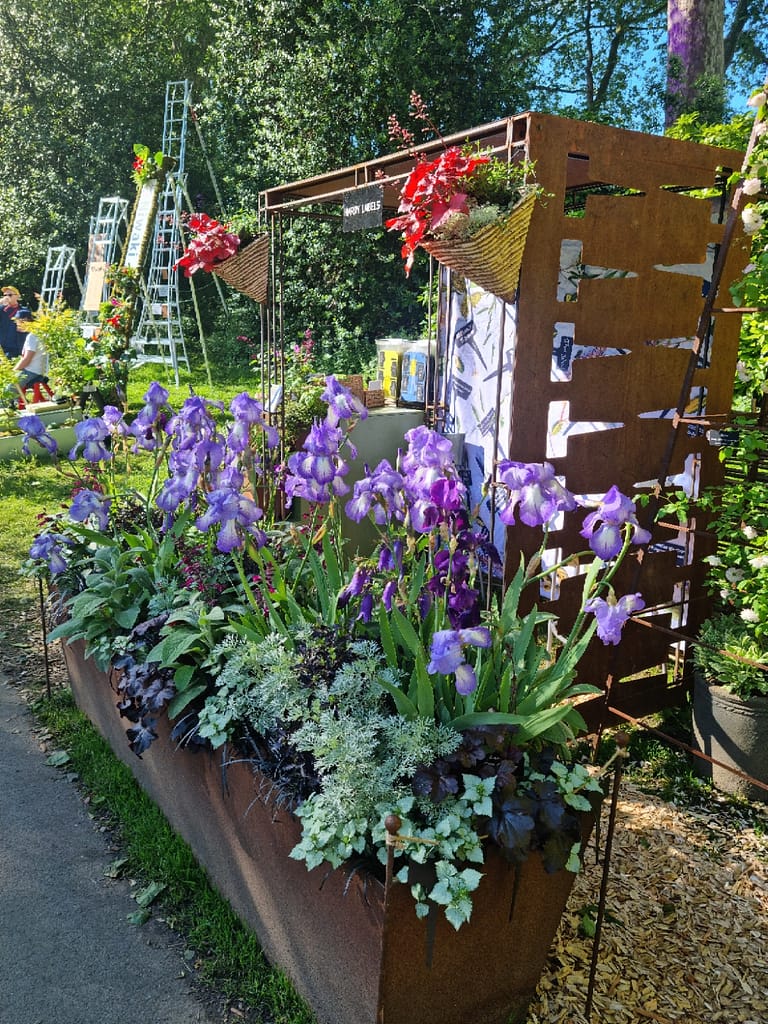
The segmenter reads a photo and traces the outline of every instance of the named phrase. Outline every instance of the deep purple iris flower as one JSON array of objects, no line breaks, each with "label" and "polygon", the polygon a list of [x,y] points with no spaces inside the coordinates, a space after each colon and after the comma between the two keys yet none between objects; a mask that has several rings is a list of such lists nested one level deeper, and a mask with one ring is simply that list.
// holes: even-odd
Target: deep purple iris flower
[{"label": "deep purple iris flower", "polygon": [[266,534],[254,525],[264,514],[251,499],[232,489],[222,489],[213,491],[207,495],[208,507],[205,513],[196,520],[196,527],[204,533],[217,523],[220,527],[217,537],[216,545],[218,550],[225,553],[244,546],[244,534],[249,534],[256,542],[257,546],[261,547],[267,542]]},{"label": "deep purple iris flower", "polygon": [[246,392],[242,392],[234,397],[229,406],[235,421],[230,429],[227,440],[228,446],[232,452],[241,453],[247,449],[250,443],[250,428],[254,425],[260,426],[266,435],[268,449],[274,449],[279,443],[279,433],[276,427],[268,424],[265,419],[263,406]]},{"label": "deep purple iris flower", "polygon": [[630,524],[633,533],[632,542],[638,544],[644,544],[650,542],[651,534],[640,526],[637,518],[635,503],[620,492],[615,485],[605,494],[597,509],[588,514],[585,518],[581,535],[588,540],[590,548],[605,562],[617,556],[623,547],[625,525]]},{"label": "deep purple iris flower", "polygon": [[24,455],[30,455],[30,441],[34,440],[45,450],[54,456],[58,451],[57,442],[48,432],[42,419],[35,415],[26,415],[18,418],[16,422],[24,434],[24,438],[22,442],[22,451]]},{"label": "deep purple iris flower", "polygon": [[68,566],[65,558],[68,542],[60,536],[55,534],[44,532],[35,537],[29,549],[29,554],[32,559],[38,559],[46,562],[51,575],[57,575],[65,571]]},{"label": "deep purple iris flower", "polygon": [[142,448],[153,451],[157,444],[155,434],[165,424],[160,422],[165,420],[169,392],[157,382],[153,382],[143,397],[144,406],[133,420],[128,431],[136,438],[135,449]]},{"label": "deep purple iris flower", "polygon": [[364,404],[337,380],[334,375],[329,375],[326,379],[326,387],[320,398],[328,404],[327,420],[333,426],[337,426],[341,420],[354,418],[365,419],[368,415],[368,411]]},{"label": "deep purple iris flower", "polygon": [[194,452],[184,451],[180,452],[172,452],[169,459],[169,468],[170,474],[164,482],[162,487],[156,498],[156,504],[165,512],[172,513],[176,511],[182,503],[188,500],[197,488],[200,476],[200,469]]},{"label": "deep purple iris flower", "polygon": [[499,511],[499,519],[507,525],[515,525],[515,510],[519,505],[519,515],[522,522],[531,526],[550,526],[558,513],[573,510],[577,505],[575,497],[556,479],[553,466],[549,463],[523,463],[504,459],[498,465],[498,479],[508,490],[508,499]]},{"label": "deep purple iris flower", "polygon": [[95,521],[99,530],[104,531],[109,524],[109,513],[112,500],[93,490],[83,489],[76,494],[68,512],[69,516],[73,521],[82,523],[91,518]]},{"label": "deep purple iris flower", "polygon": [[597,621],[597,632],[599,637],[606,645],[611,644],[616,645],[620,643],[622,629],[631,614],[644,608],[645,603],[640,593],[624,595],[617,600],[612,595],[607,600],[600,597],[593,597],[585,603],[585,610],[594,614]]},{"label": "deep purple iris flower", "polygon": [[359,566],[355,571],[350,581],[339,593],[337,602],[337,606],[341,608],[345,608],[352,598],[361,596],[368,586],[371,580],[371,572],[363,567]]},{"label": "deep purple iris flower", "polygon": [[89,462],[109,461],[112,457],[111,453],[102,443],[109,435],[109,430],[102,417],[94,417],[82,421],[75,425],[76,444],[69,452],[69,459],[74,461],[82,448],[82,457]]},{"label": "deep purple iris flower", "polygon": [[454,674],[457,692],[463,695],[471,694],[477,688],[477,681],[473,667],[466,662],[464,655],[464,647],[469,646],[488,648],[491,644],[491,633],[486,627],[479,626],[465,629],[436,631],[433,635],[430,653],[431,659],[426,670],[431,674]]}]

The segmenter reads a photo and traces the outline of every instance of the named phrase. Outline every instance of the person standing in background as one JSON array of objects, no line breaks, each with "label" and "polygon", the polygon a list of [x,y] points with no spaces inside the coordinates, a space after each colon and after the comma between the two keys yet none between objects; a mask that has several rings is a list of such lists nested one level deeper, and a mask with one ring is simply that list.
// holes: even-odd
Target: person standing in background
[{"label": "person standing in background", "polygon": [[8,358],[14,358],[21,355],[24,339],[23,333],[17,330],[17,324],[14,318],[19,309],[20,292],[13,286],[7,285],[2,287],[0,299],[0,346]]},{"label": "person standing in background", "polygon": [[20,358],[14,367],[15,371],[19,373],[19,386],[23,391],[38,383],[47,383],[48,363],[48,357],[42,342],[33,331],[33,316],[29,309],[19,306],[14,318],[23,338],[23,346]]}]

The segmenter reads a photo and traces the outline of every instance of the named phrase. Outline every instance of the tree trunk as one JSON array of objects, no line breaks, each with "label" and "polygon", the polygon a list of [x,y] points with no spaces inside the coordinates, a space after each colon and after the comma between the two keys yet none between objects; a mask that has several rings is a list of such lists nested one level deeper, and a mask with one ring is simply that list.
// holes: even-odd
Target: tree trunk
[{"label": "tree trunk", "polygon": [[665,120],[667,127],[682,113],[697,109],[701,111],[707,122],[722,120],[724,104],[723,78],[724,74],[724,0],[668,0],[667,12],[668,34],[668,66]]}]

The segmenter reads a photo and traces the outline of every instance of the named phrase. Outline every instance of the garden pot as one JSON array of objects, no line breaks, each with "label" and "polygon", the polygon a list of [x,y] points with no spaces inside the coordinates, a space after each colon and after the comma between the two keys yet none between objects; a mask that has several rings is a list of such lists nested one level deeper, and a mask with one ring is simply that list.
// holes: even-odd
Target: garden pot
[{"label": "garden pot", "polygon": [[[768,697],[758,696],[746,699],[737,696],[724,687],[707,682],[700,673],[696,673],[694,684],[693,709],[693,729],[695,745],[705,754],[768,785]],[[717,789],[751,800],[768,802],[768,790],[764,790],[718,765],[696,758],[694,766],[698,775],[712,780]]]},{"label": "garden pot", "polygon": [[323,1024],[523,1024],[575,876],[565,870],[548,876],[536,854],[517,869],[490,850],[470,921],[456,932],[439,911],[425,920],[417,918],[408,885],[386,883],[368,872],[320,867],[311,871],[288,855],[300,836],[300,824],[289,812],[269,801],[269,784],[235,753],[222,762],[221,752],[190,751],[173,747],[167,721],[158,722],[159,739],[138,759],[129,749],[108,676],[83,657],[82,641],[63,646],[76,701],[187,842],[215,885],[256,934],[271,962],[284,970]]}]

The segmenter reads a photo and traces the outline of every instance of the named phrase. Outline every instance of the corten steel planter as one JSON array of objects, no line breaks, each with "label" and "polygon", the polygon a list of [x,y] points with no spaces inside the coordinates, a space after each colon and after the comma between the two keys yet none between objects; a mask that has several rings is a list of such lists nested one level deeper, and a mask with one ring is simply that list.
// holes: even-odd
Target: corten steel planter
[{"label": "corten steel planter", "polygon": [[[737,696],[724,687],[709,682],[697,671],[694,681],[693,710],[693,728],[695,744],[705,754],[748,775],[761,782],[768,784],[768,696],[757,696],[747,699]],[[768,792],[720,766],[695,757],[694,766],[698,775],[710,779],[716,789],[754,801],[768,802]]]},{"label": "corten steel planter", "polygon": [[426,920],[418,920],[408,886],[397,883],[386,886],[374,876],[319,867],[308,873],[305,864],[287,856],[301,835],[299,822],[288,812],[260,799],[252,768],[244,761],[222,765],[220,754],[179,750],[170,742],[168,722],[158,723],[159,738],[139,760],[129,749],[108,677],[83,657],[82,641],[63,646],[72,687],[77,703],[189,845],[215,885],[257,935],[269,960],[286,972],[323,1024],[514,1024],[524,1021],[575,876],[565,870],[548,876],[535,855],[517,870],[492,852],[475,899],[471,921],[456,932],[440,912]]}]

